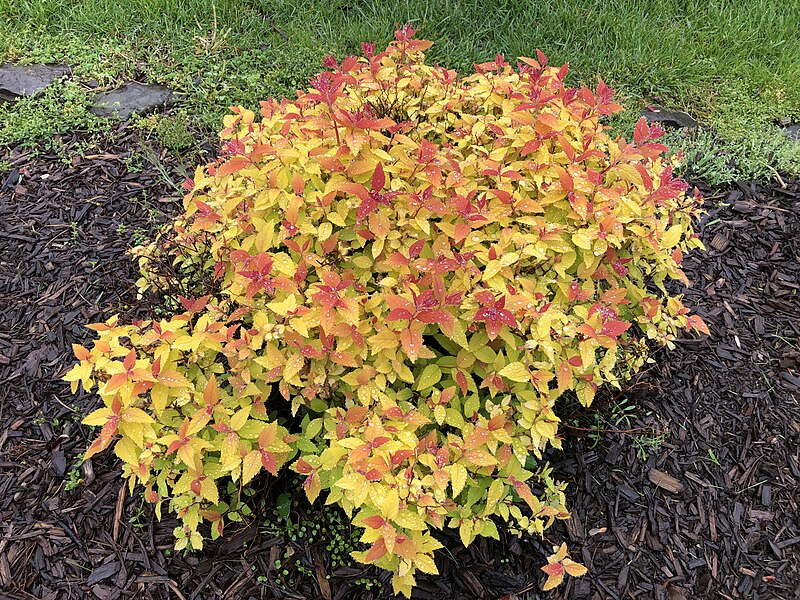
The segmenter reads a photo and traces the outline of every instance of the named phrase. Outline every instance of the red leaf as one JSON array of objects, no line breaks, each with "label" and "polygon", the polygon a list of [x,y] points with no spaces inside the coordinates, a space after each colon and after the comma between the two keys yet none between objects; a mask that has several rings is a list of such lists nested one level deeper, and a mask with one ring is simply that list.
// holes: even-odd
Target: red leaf
[{"label": "red leaf", "polygon": [[294,466],[295,471],[299,473],[308,475],[314,470],[311,464],[301,458],[297,460]]},{"label": "red leaf", "polygon": [[267,471],[273,475],[277,476],[277,464],[274,455],[270,452],[263,450],[260,451],[262,464]]},{"label": "red leaf", "polygon": [[646,120],[643,116],[638,121],[635,127],[634,132],[634,139],[637,144],[641,145],[649,136],[650,130]]},{"label": "red leaf", "polygon": [[468,383],[465,375],[460,369],[456,375],[456,380],[463,395],[467,394],[468,390]]},{"label": "red leaf", "polygon": [[559,181],[562,189],[568,192],[572,192],[574,187],[573,183],[573,179],[567,171],[561,167],[557,167],[559,177]]},{"label": "red leaf", "polygon": [[126,383],[128,379],[127,373],[119,373],[112,376],[108,381],[105,389],[105,393],[110,393],[116,391]]},{"label": "red leaf", "polygon": [[419,240],[412,244],[409,249],[409,257],[413,259],[413,258],[417,258],[420,254],[427,240]]},{"label": "red leaf", "polygon": [[611,337],[615,339],[620,335],[626,331],[631,327],[631,323],[626,322],[622,321],[609,321],[602,326],[601,333],[604,335]]},{"label": "red leaf", "polygon": [[410,359],[415,362],[423,346],[423,339],[420,331],[413,329],[403,329],[400,334],[401,343],[405,352]]},{"label": "red leaf", "polygon": [[404,308],[394,308],[387,316],[385,321],[390,322],[401,320],[408,320],[412,318],[412,313],[408,310]]},{"label": "red leaf", "polygon": [[340,190],[350,194],[356,196],[363,201],[367,200],[369,196],[369,191],[362,185],[357,183],[351,182],[344,182],[338,186]]},{"label": "red leaf", "polygon": [[231,158],[217,169],[217,176],[226,176],[237,172],[245,167],[250,163],[250,158],[243,156],[235,156]]},{"label": "red leaf", "polygon": [[382,190],[385,184],[385,175],[382,163],[378,163],[372,177],[372,187],[373,191],[378,191]]},{"label": "red leaf", "polygon": [[562,575],[564,571],[563,565],[559,562],[555,562],[549,564],[542,567],[542,572],[543,571],[550,576],[555,576]]},{"label": "red leaf", "polygon": [[536,50],[538,61],[543,69],[547,64],[548,63],[548,59],[546,55],[539,49]]},{"label": "red leaf", "polygon": [[407,449],[403,449],[391,454],[390,458],[392,466],[396,467],[412,455],[414,451]]},{"label": "red leaf", "polygon": [[132,348],[124,360],[123,365],[126,371],[131,371],[135,365],[136,356],[136,352]]}]

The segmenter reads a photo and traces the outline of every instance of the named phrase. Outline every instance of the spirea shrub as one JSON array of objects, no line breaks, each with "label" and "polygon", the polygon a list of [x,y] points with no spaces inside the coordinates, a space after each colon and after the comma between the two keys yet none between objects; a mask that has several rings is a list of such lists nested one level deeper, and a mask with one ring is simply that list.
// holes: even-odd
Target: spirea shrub
[{"label": "spirea shrub", "polygon": [[[326,59],[325,69],[296,100],[262,102],[261,119],[242,107],[225,119],[221,157],[186,182],[185,210],[162,241],[137,249],[145,289],[166,283],[153,266],[168,259],[175,273],[205,273],[215,281],[215,293],[181,299],[183,311],[168,319],[122,324],[116,318],[92,326],[99,335],[92,349],[75,347],[79,361],[66,378],[98,392],[105,405],[83,421],[102,428],[87,457],[113,445],[131,485],[142,484],[146,499],[177,514],[183,524],[175,530],[178,548],[201,548],[200,523],[208,521],[213,539],[222,534],[228,505],[217,490],[223,477],[244,486],[262,469],[275,475],[284,465],[302,475],[308,500],[339,504],[363,531],[364,550],[356,558],[393,571],[395,591],[410,594],[416,570],[435,574],[433,528],[456,527],[465,545],[478,536],[498,537],[497,525],[540,535],[557,519],[568,518],[564,490],[542,458],[547,446],[560,447],[555,401],[568,392],[588,406],[602,383],[616,384],[644,364],[647,340],[667,344],[680,328],[706,330],[664,286],[666,279],[685,279],[680,267],[684,250],[702,247],[691,228],[698,202],[672,174],[658,128],[639,122],[632,143],[609,137],[603,118],[621,109],[602,80],[597,90],[566,88],[567,67],[550,67],[543,55],[511,65],[500,56],[463,79],[452,70],[425,65],[423,51],[431,45],[404,26],[383,53],[364,43],[362,58]],[[568,559],[562,546],[545,568],[550,586],[585,569]]]}]

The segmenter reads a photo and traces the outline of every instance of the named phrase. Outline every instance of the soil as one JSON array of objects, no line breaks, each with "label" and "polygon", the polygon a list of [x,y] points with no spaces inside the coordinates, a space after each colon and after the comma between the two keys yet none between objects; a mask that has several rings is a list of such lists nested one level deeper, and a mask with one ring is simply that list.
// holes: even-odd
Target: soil
[{"label": "soil", "polygon": [[[441,576],[420,578],[415,599],[613,598],[685,600],[692,598],[800,599],[800,528],[797,493],[800,479],[800,184],[744,185],[707,195],[701,233],[709,251],[692,255],[684,262],[691,284],[684,301],[705,318],[712,336],[677,340],[674,349],[657,352],[654,363],[622,392],[606,392],[591,409],[569,413],[565,451],[552,455],[556,473],[567,481],[572,520],[547,532],[550,539],[567,540],[575,558],[589,566],[589,573],[548,594],[538,592],[547,542],[503,535],[500,543],[481,539],[465,550],[453,532],[442,533],[447,548],[436,557]],[[275,500],[292,487],[288,477],[256,479],[253,516],[227,528],[224,541],[208,543],[202,552],[186,555],[171,553],[173,520],[156,521],[137,493],[127,493],[112,453],[104,453],[79,469],[76,458],[92,440],[79,419],[99,403],[92,395],[73,396],[60,378],[72,360],[71,343],[86,343],[92,335],[82,326],[120,312],[125,319],[144,312],[132,286],[137,274],[125,250],[179,209],[177,185],[186,177],[180,160],[121,131],[114,141],[92,144],[76,136],[63,137],[52,152],[8,151],[2,159],[12,167],[0,173],[0,579],[0,599],[130,598],[195,600],[232,598],[351,599],[388,598],[388,574],[346,562],[334,566],[323,542],[310,543],[263,522],[274,517]],[[288,519],[295,523],[331,521],[295,495]]]}]

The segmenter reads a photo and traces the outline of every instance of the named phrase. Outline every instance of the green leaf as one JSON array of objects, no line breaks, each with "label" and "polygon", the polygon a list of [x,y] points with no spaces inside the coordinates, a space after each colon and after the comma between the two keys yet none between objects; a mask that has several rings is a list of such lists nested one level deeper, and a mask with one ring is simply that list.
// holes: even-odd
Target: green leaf
[{"label": "green leaf", "polygon": [[466,337],[466,325],[462,320],[456,319],[454,323],[453,332],[451,339],[457,343],[460,346],[465,349],[469,349],[469,344]]},{"label": "green leaf", "polygon": [[440,381],[442,376],[442,372],[438,365],[434,364],[428,364],[423,370],[417,380],[416,389],[420,391],[428,388],[434,385]]},{"label": "green leaf", "polygon": [[496,524],[490,519],[486,519],[483,524],[480,534],[485,537],[489,537],[498,540],[500,539]]},{"label": "green leaf", "polygon": [[323,423],[322,419],[318,418],[310,421],[305,429],[304,433],[305,439],[311,439],[315,438],[320,432],[322,428]]},{"label": "green leaf", "polygon": [[292,498],[289,493],[283,493],[278,496],[276,503],[276,509],[278,514],[281,518],[286,519],[289,517],[291,510]]}]

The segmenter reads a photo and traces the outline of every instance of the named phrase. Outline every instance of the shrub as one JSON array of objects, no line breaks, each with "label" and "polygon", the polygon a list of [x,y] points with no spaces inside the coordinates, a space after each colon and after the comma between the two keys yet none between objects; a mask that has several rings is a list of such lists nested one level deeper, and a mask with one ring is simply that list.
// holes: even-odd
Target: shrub
[{"label": "shrub", "polygon": [[[666,279],[685,279],[680,267],[683,250],[702,247],[690,224],[698,204],[662,157],[661,130],[639,122],[633,143],[608,138],[602,118],[620,109],[602,80],[596,92],[564,86],[567,67],[549,67],[545,57],[521,58],[516,70],[499,56],[466,79],[422,61],[430,42],[416,40],[407,25],[383,53],[364,43],[362,58],[332,59],[296,101],[263,102],[260,122],[251,111],[235,107],[221,134],[224,156],[186,181],[185,211],[164,240],[139,249],[143,289],[165,283],[152,273],[158,261],[172,260],[170,273],[213,273],[219,292],[182,300],[184,311],[168,319],[122,325],[114,318],[93,328],[100,334],[92,350],[76,347],[79,362],[66,379],[97,387],[105,405],[84,420],[103,427],[86,457],[113,443],[132,487],[138,481],[158,508],[166,500],[184,524],[176,530],[179,548],[200,548],[199,522],[210,521],[212,538],[222,533],[226,507],[215,484],[223,476],[245,486],[262,467],[273,474],[290,461],[312,503],[324,489],[327,503],[339,503],[364,532],[358,560],[394,571],[394,590],[409,595],[416,570],[435,574],[433,528],[456,527],[465,545],[478,536],[498,537],[496,517],[516,531],[540,534],[557,519],[568,518],[563,485],[556,482],[542,454],[548,446],[560,447],[554,402],[568,391],[588,405],[600,384],[615,383],[644,364],[646,339],[666,344],[679,328],[706,329],[663,285]],[[560,548],[545,568],[553,586],[564,572],[581,573]]]}]

